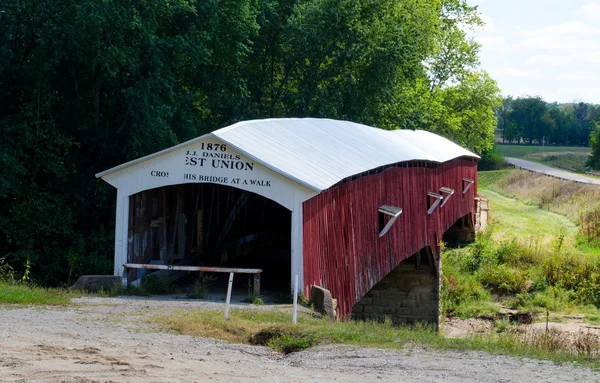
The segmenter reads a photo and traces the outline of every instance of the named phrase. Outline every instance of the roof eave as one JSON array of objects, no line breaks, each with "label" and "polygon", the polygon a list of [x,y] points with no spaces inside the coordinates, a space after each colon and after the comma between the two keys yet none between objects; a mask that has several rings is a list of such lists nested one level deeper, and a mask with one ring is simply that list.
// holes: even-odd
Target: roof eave
[{"label": "roof eave", "polygon": [[130,161],[109,169],[95,174],[95,178],[102,178],[107,175],[120,171],[127,168],[163,155],[167,154],[176,150],[194,143],[205,139],[210,136],[217,138],[221,141],[223,141],[222,139],[212,133],[209,133],[196,138],[195,138],[174,146],[168,148],[134,160]]}]

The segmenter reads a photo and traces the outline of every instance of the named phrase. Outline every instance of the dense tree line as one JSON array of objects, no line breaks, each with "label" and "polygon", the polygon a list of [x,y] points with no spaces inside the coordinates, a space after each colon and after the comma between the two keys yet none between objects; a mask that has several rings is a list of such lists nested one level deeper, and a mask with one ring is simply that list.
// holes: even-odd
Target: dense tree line
[{"label": "dense tree line", "polygon": [[588,146],[591,132],[593,131],[595,122],[600,122],[600,106],[581,102],[569,104],[547,103],[539,97],[532,97],[516,98],[508,97],[503,99],[502,104],[497,111],[498,123],[498,128],[502,130],[502,138],[504,142],[511,143],[541,144],[543,139],[545,143],[559,145]]},{"label": "dense tree line", "polygon": [[350,120],[389,129],[429,129],[480,152],[491,148],[496,120],[494,109],[500,103],[499,90],[489,75],[477,69],[478,45],[468,38],[465,29],[482,23],[475,9],[462,0],[176,0],[154,1],[130,0],[21,0],[0,2],[0,225],[0,255],[18,270],[28,261],[32,266],[32,274],[38,281],[50,284],[64,283],[79,273],[110,273],[113,249],[114,189],[93,176],[97,172],[241,120],[272,117],[324,117]]}]

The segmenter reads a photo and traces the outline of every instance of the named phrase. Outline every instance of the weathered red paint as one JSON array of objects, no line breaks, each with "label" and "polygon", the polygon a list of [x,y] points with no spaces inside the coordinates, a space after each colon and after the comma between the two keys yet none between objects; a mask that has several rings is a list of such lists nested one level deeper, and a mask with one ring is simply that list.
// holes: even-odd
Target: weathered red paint
[{"label": "weathered red paint", "polygon": [[[430,164],[422,163],[418,166],[390,168],[378,174],[366,176],[327,190],[303,203],[303,252],[304,294],[309,297],[311,285],[319,285],[331,291],[333,297],[338,299],[338,316],[347,319],[353,307],[377,282],[383,278],[402,261],[426,246],[430,246],[435,257],[439,260],[439,244],[444,233],[460,218],[469,214],[474,218],[474,199],[477,188],[477,182],[463,195],[463,178],[477,179],[476,161],[471,159],[458,159],[434,167]],[[400,207],[403,212],[388,232],[382,238],[378,237],[379,232],[378,207],[385,204]],[[428,191],[438,193],[441,187],[455,189],[454,193],[442,208],[438,207],[428,216]]]}]

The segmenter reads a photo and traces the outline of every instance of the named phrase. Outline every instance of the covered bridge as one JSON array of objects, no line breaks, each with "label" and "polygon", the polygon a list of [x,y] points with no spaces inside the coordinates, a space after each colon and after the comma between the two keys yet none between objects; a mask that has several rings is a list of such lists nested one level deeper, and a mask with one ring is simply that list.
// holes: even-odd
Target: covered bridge
[{"label": "covered bridge", "polygon": [[290,291],[292,277],[298,274],[301,291],[308,297],[313,284],[328,289],[338,302],[338,314],[342,319],[350,317],[380,319],[388,315],[396,322],[423,320],[436,322],[438,317],[440,252],[439,245],[449,231],[472,233],[475,205],[477,156],[446,139],[428,132],[404,130],[388,131],[346,121],[307,118],[244,121],[103,172],[96,175],[117,188],[117,200],[114,273],[133,281],[144,272],[134,268],[125,269],[124,264],[200,266],[262,269],[262,283],[265,290]]}]

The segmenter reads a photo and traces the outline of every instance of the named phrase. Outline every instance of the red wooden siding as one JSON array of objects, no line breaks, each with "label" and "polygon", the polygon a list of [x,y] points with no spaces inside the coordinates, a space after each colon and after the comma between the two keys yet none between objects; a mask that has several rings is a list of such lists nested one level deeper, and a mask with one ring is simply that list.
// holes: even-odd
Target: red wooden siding
[{"label": "red wooden siding", "polygon": [[[389,169],[381,173],[360,178],[325,191],[303,203],[303,251],[304,293],[308,297],[312,285],[319,285],[331,291],[333,297],[338,299],[338,315],[342,318],[348,317],[354,305],[379,281],[402,261],[426,246],[430,246],[435,256],[439,256],[439,243],[443,234],[460,218],[468,214],[474,214],[474,199],[477,188],[475,183],[467,193],[463,194],[463,178],[477,179],[475,160],[458,159],[443,164],[435,168],[417,167],[399,167]],[[379,239],[378,207],[385,204],[400,207],[403,212],[387,233]],[[431,215],[427,215],[428,203],[427,191],[438,193],[441,187],[449,187],[456,191],[442,208],[437,207]]]}]

